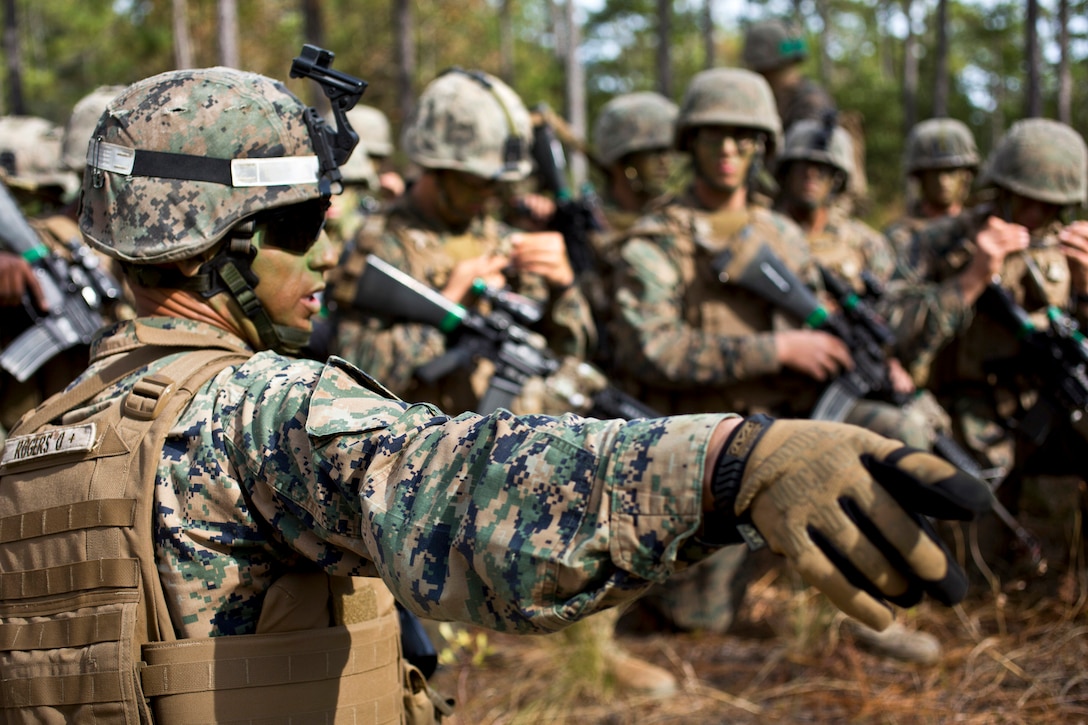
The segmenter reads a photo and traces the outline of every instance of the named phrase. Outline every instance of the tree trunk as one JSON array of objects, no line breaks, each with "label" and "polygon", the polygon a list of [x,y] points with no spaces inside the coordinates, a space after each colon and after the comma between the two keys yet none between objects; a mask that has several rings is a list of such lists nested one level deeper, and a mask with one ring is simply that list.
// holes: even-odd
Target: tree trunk
[{"label": "tree trunk", "polygon": [[1041,116],[1041,93],[1039,73],[1039,45],[1037,36],[1039,9],[1038,0],[1027,0],[1025,24],[1025,60],[1027,64],[1027,72],[1024,114],[1029,118]]},{"label": "tree trunk", "polygon": [[714,0],[704,0],[703,4],[702,23],[703,37],[705,53],[704,68],[709,69],[714,67],[716,63],[715,30],[713,15]]},{"label": "tree trunk", "polygon": [[411,0],[395,0],[393,11],[393,28],[396,50],[395,54],[397,67],[396,80],[396,90],[398,105],[401,117],[399,121],[403,124],[410,115],[415,103],[415,96],[413,82],[416,70],[416,52],[413,31],[414,26]]},{"label": "tree trunk", "polygon": [[948,66],[948,0],[938,0],[936,21],[937,27],[937,41],[935,65],[933,115],[939,118],[948,116],[948,101],[949,89]]},{"label": "tree trunk", "polygon": [[[586,102],[584,69],[578,57],[581,35],[574,11],[574,0],[565,0],[565,22],[567,34],[567,44],[565,61],[566,79],[566,100],[568,120],[573,134],[578,138],[586,138]],[[573,189],[580,189],[587,179],[587,163],[582,154],[573,154],[570,160],[571,182]]]},{"label": "tree trunk", "polygon": [[499,15],[500,76],[508,85],[515,86],[514,36],[513,19],[514,0],[501,0]]},{"label": "tree trunk", "polygon": [[914,31],[912,14],[913,0],[903,0],[903,7],[907,20],[907,32],[903,48],[903,73],[902,102],[903,106],[904,136],[908,134],[917,122],[918,61],[916,48],[917,38]]},{"label": "tree trunk", "polygon": [[877,11],[879,20],[878,36],[880,40],[880,61],[882,74],[886,80],[893,81],[897,76],[895,64],[894,37],[889,31],[890,19],[893,13],[892,0],[880,0]]},{"label": "tree trunk", "polygon": [[5,0],[4,5],[5,16],[4,20],[3,43],[7,69],[8,93],[8,113],[14,115],[24,115],[28,113],[23,92],[22,73],[22,56],[19,41],[17,9],[15,0]]},{"label": "tree trunk", "polygon": [[[304,42],[322,48],[326,47],[326,39],[321,0],[302,0],[300,9],[302,13]],[[306,87],[310,104],[324,114],[331,111],[331,104],[319,86],[313,83],[308,83]]]},{"label": "tree trunk", "polygon": [[815,6],[821,22],[820,39],[820,48],[818,73],[821,84],[829,90],[832,86],[832,69],[833,65],[829,51],[832,32],[831,14],[828,0],[816,0]]},{"label": "tree trunk", "polygon": [[672,95],[671,50],[671,2],[667,0],[657,0],[657,32],[656,65],[658,92],[670,99]]},{"label": "tree trunk", "polygon": [[227,67],[240,68],[238,19],[237,6],[237,0],[218,0],[217,6],[220,64]]},{"label": "tree trunk", "polygon": [[187,22],[187,0],[172,0],[172,19],[174,54],[175,65],[177,69],[187,69],[193,67],[193,60],[192,45]]},{"label": "tree trunk", "polygon": [[1070,9],[1068,0],[1060,0],[1058,12],[1058,25],[1057,32],[1060,56],[1058,70],[1057,107],[1058,120],[1067,124],[1072,124],[1072,73],[1069,49],[1070,37],[1068,26]]}]

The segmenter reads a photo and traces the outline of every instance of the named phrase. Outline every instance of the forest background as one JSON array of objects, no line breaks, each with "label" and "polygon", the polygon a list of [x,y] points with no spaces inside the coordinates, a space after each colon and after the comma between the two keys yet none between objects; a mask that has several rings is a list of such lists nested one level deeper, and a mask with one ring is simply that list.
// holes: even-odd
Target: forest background
[{"label": "forest background", "polygon": [[[965,121],[973,130],[984,155],[1009,124],[1025,116],[1045,116],[1067,122],[1084,135],[1088,127],[1088,25],[1087,0],[459,0],[3,0],[5,65],[0,76],[0,113],[42,116],[63,125],[74,102],[98,85],[128,83],[173,68],[229,65],[283,79],[304,41],[335,51],[334,67],[370,81],[364,102],[384,110],[398,133],[420,90],[442,70],[453,65],[488,70],[509,82],[529,105],[547,101],[584,137],[597,109],[615,93],[654,89],[679,102],[690,77],[705,67],[739,65],[744,29],[754,20],[773,16],[794,19],[804,28],[811,51],[804,70],[830,90],[841,109],[860,112],[865,128],[871,208],[891,210],[901,205],[904,189],[899,165],[907,132],[917,120],[946,115]],[[293,79],[287,84],[310,103],[322,103],[315,84]],[[576,184],[585,178],[585,162],[571,159]]]}]

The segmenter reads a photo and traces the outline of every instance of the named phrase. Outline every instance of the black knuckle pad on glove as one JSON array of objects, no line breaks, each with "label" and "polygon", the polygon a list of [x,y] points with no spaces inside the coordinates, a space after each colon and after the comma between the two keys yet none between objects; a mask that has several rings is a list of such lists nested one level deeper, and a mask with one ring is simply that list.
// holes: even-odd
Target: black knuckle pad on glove
[{"label": "black knuckle pad on glove", "polygon": [[990,510],[992,497],[986,485],[937,456],[904,445],[880,460],[868,454],[862,456],[862,462],[876,481],[907,511],[941,519],[967,521]]}]

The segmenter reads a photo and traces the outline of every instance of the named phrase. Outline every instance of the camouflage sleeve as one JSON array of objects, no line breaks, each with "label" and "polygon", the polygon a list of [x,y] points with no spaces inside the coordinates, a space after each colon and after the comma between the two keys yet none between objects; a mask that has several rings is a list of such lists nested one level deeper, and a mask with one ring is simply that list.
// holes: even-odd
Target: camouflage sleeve
[{"label": "camouflage sleeve", "polygon": [[579,286],[575,284],[562,290],[552,290],[540,275],[522,273],[517,276],[515,291],[543,304],[546,311],[544,317],[533,329],[544,336],[552,350],[557,354],[585,359],[597,343],[597,333],[589,305]]},{"label": "camouflage sleeve", "polygon": [[779,371],[773,333],[739,336],[731,336],[702,330],[688,323],[684,316],[683,282],[681,272],[656,240],[646,238],[632,238],[622,247],[616,272],[614,331],[613,338],[616,350],[616,365],[638,379],[652,384],[690,387],[695,384],[724,385]]},{"label": "camouflage sleeve", "polygon": [[933,252],[937,241],[906,223],[890,226],[886,233],[895,254],[895,267],[879,307],[897,336],[896,355],[911,373],[916,382],[924,381],[928,376],[929,367],[940,350],[970,325],[974,315],[973,306],[966,304],[955,277],[941,279],[939,260]]},{"label": "camouflage sleeve", "polygon": [[486,417],[467,413],[452,419],[427,404],[409,405],[377,395],[358,371],[333,360],[323,369],[307,360],[303,371],[245,376],[243,393],[217,410],[225,446],[253,508],[294,551],[334,573],[375,568],[399,600],[415,612],[433,619],[468,621],[499,630],[554,631],[595,610],[635,597],[652,581],[663,581],[682,560],[681,550],[700,525],[702,479],[709,437],[724,415],[700,415],[629,422],[541,416],[516,417],[504,410]]},{"label": "camouflage sleeve", "polygon": [[[347,311],[341,314],[337,324],[336,337],[332,352],[346,359],[381,381],[397,394],[403,394],[408,388],[416,369],[423,364],[439,357],[445,352],[445,338],[439,330],[427,325],[408,323],[391,324]],[[372,253],[400,269],[412,273],[399,241],[393,234],[385,234],[381,238],[365,241],[362,237],[357,242],[364,253]]]},{"label": "camouflage sleeve", "polygon": [[859,224],[861,233],[859,237],[861,246],[861,252],[868,270],[880,283],[887,283],[895,273],[896,261],[894,252],[890,242],[884,235],[865,224]]}]

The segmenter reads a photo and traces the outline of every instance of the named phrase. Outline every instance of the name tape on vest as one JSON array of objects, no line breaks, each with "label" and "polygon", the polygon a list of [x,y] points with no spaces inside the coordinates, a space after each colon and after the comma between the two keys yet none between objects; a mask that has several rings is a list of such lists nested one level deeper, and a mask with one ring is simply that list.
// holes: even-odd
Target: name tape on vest
[{"label": "name tape on vest", "polygon": [[37,433],[13,437],[6,440],[0,465],[14,464],[59,455],[92,451],[95,445],[96,439],[96,423],[88,423],[61,427]]}]

